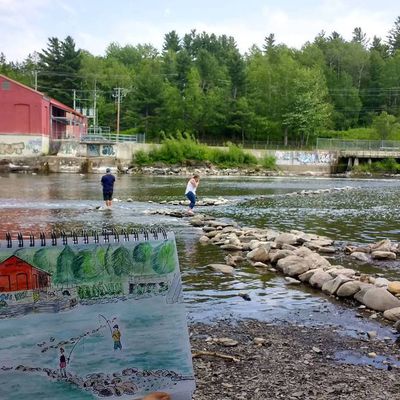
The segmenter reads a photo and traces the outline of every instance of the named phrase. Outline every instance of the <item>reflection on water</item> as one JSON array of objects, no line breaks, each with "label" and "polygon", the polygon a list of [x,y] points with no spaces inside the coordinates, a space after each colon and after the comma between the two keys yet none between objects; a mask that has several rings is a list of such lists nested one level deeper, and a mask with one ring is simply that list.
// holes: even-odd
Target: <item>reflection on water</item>
[{"label": "reflection on water", "polygon": [[[198,240],[200,229],[189,226],[187,220],[148,214],[152,210],[165,207],[175,207],[156,204],[163,200],[182,199],[186,183],[186,177],[138,177],[125,175],[117,177],[115,196],[122,202],[115,202],[112,211],[97,211],[96,207],[102,205],[100,176],[59,174],[40,176],[11,174],[1,176],[0,211],[0,238],[4,238],[5,232],[10,231],[15,236],[18,231],[31,232],[58,230],[100,230],[107,228],[131,229],[160,225],[175,232],[183,277],[185,296],[192,319],[209,320],[223,316],[255,317],[270,320],[296,320],[325,323],[335,322],[356,327],[362,324],[348,309],[314,293],[311,289],[293,288],[288,289],[281,277],[265,273],[249,266],[240,268],[234,276],[221,275],[203,267],[209,263],[223,261],[224,253],[217,247],[199,245]],[[232,201],[227,205],[220,207],[205,207],[197,210],[220,217],[233,219],[243,225],[275,228],[281,230],[299,229],[311,233],[322,234],[337,240],[365,243],[388,237],[393,240],[400,240],[398,221],[400,190],[400,180],[357,180],[343,179],[244,177],[234,178],[204,177],[199,188],[199,197],[222,196]],[[286,194],[300,191],[339,188],[351,185],[352,190],[315,194],[308,196]],[[253,300],[247,303],[237,293],[247,292]],[[391,271],[395,277],[398,271]]]}]

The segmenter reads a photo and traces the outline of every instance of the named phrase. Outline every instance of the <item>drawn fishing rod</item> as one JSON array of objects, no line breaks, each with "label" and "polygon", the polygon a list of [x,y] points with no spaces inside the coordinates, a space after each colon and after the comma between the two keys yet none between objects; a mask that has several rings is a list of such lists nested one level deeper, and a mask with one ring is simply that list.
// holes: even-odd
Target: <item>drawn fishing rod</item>
[{"label": "drawn fishing rod", "polygon": [[109,328],[111,336],[112,336],[112,329],[110,323],[110,322],[104,315],[100,314],[98,314],[98,316],[103,318],[106,322]]},{"label": "drawn fishing rod", "polygon": [[68,356],[67,361],[68,359],[68,364],[70,364],[70,360],[72,353],[74,350],[76,346],[85,336],[81,336],[75,343],[71,349]]}]

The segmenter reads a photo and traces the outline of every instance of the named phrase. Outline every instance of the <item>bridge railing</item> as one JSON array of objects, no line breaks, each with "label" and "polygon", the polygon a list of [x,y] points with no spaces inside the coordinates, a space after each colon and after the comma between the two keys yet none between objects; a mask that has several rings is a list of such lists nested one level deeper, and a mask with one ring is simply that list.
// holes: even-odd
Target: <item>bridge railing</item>
[{"label": "bridge railing", "polygon": [[400,141],[386,140],[349,140],[326,138],[317,138],[317,142],[316,146],[317,150],[341,150],[370,151],[400,151]]},{"label": "bridge railing", "polygon": [[106,133],[99,134],[95,134],[89,133],[89,134],[82,136],[81,139],[82,142],[105,141],[116,142],[128,142],[145,143],[145,134],[128,135],[124,134]]}]

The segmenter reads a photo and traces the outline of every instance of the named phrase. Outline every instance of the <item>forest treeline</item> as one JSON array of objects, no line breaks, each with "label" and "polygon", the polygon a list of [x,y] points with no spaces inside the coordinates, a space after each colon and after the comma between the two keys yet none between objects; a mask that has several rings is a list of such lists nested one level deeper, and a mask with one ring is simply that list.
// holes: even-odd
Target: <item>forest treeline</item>
[{"label": "forest treeline", "polygon": [[145,133],[148,140],[156,140],[163,136],[185,131],[203,142],[213,143],[250,141],[302,145],[312,144],[317,136],[339,137],[346,134],[356,138],[400,139],[398,121],[400,114],[400,19],[398,16],[385,39],[374,36],[370,41],[360,27],[354,28],[352,40],[345,40],[337,31],[330,34],[322,32],[300,49],[294,49],[276,42],[274,34],[269,34],[261,47],[254,45],[245,54],[241,54],[233,37],[192,31],[181,37],[174,31],[166,33],[161,52],[150,44],[129,45],[109,44],[103,56],[96,56],[83,49],[78,50],[72,36],[61,40],[55,37],[49,38],[47,48],[30,55],[22,62],[9,62],[4,54],[0,52],[0,72],[39,90],[71,106],[90,108],[96,103],[98,125],[116,128],[116,101],[120,100],[120,130],[129,133]]}]

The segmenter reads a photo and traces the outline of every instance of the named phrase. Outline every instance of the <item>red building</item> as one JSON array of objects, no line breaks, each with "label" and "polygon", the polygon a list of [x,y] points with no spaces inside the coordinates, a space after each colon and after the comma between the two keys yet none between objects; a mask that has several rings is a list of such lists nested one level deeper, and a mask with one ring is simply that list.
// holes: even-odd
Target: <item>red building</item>
[{"label": "red building", "polygon": [[50,286],[50,274],[47,272],[31,265],[18,257],[13,255],[0,263],[0,292],[10,292],[26,290],[44,289]]},{"label": "red building", "polygon": [[[83,115],[71,108],[55,100],[48,97],[44,94],[9,78],[0,74],[0,142],[9,143],[16,143],[21,140],[25,144],[24,138],[35,136],[47,139],[47,144],[50,140],[74,138],[78,139],[87,132],[87,118]],[[12,136],[14,141],[6,140],[5,136]]]}]

